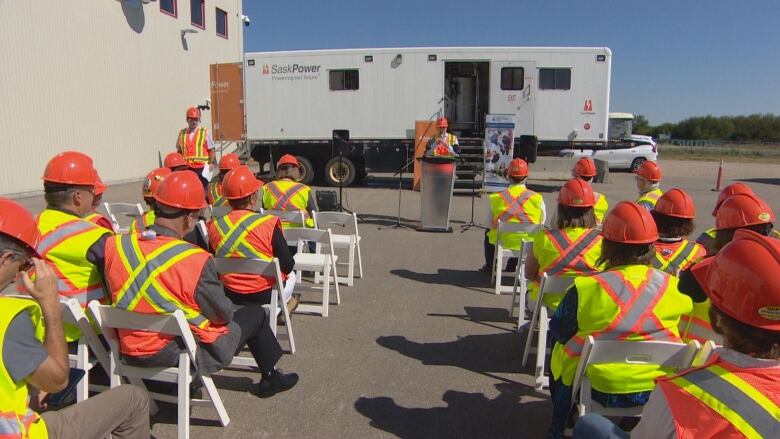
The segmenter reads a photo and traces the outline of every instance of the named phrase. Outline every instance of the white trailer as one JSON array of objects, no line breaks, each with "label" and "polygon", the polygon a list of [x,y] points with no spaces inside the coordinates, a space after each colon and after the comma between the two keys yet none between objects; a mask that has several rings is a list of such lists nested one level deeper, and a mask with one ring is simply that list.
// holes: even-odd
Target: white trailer
[{"label": "white trailer", "polygon": [[[443,115],[450,119],[450,129],[464,141],[480,148],[486,114],[516,114],[516,154],[533,161],[537,152],[553,152],[566,147],[593,147],[607,142],[611,63],[611,50],[605,47],[582,48],[550,47],[439,47],[324,50],[246,53],[244,74],[247,139],[253,149],[252,155],[261,162],[274,163],[282,153],[291,153],[304,159],[308,182],[316,175],[335,185],[340,177],[347,184],[369,171],[397,169],[404,162],[414,141],[416,120],[431,120]],[[350,145],[346,155],[347,166],[338,167],[331,141],[335,130],[348,130]],[[473,160],[482,156],[477,150]]]}]

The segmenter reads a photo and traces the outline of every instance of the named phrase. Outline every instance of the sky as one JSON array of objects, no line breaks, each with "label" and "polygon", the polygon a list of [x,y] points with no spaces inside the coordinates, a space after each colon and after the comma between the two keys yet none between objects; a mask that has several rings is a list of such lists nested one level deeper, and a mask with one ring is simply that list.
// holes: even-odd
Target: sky
[{"label": "sky", "polygon": [[613,54],[610,110],[643,114],[655,125],[701,115],[734,115],[760,113],[780,114],[780,1],[629,0],[579,1],[535,0],[474,1],[458,0],[438,1],[376,0],[290,0],[278,1],[244,0],[244,13],[251,18],[251,25],[245,29],[245,48],[246,52],[283,50],[427,46],[608,46]]}]

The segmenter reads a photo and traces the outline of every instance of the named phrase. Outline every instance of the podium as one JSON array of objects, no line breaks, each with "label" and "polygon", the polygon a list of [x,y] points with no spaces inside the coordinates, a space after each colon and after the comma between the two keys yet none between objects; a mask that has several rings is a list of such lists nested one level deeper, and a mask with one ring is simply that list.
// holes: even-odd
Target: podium
[{"label": "podium", "polygon": [[455,178],[455,158],[447,157],[417,157],[421,164],[421,179],[420,183],[421,197],[421,225],[419,230],[423,231],[444,232],[451,232],[450,222],[450,211]]}]

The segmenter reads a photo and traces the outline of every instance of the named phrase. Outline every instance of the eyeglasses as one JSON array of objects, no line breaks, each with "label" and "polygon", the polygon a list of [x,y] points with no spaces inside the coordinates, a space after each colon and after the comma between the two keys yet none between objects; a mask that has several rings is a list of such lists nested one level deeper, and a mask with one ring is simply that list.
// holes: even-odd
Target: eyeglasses
[{"label": "eyeglasses", "polygon": [[17,251],[11,250],[6,250],[10,253],[14,255],[16,260],[24,260],[17,271],[22,272],[29,271],[34,265],[32,259],[30,255],[24,252]]},{"label": "eyeglasses", "polygon": [[284,171],[292,169],[297,167],[294,165],[289,164],[286,164],[279,166],[279,169]]}]

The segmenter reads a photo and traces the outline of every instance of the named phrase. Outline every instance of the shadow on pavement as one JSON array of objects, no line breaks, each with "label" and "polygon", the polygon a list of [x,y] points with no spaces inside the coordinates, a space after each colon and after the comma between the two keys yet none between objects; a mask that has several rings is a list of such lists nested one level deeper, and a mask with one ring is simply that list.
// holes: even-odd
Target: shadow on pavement
[{"label": "shadow on pavement", "polygon": [[449,317],[472,322],[500,330],[505,331],[511,331],[515,330],[506,327],[493,324],[494,323],[507,323],[512,322],[516,319],[510,317],[508,309],[500,308],[464,307],[466,314],[427,313],[429,317]]},{"label": "shadow on pavement", "polygon": [[[398,217],[394,215],[381,215],[361,212],[360,217],[359,224],[372,224],[387,227],[396,225],[398,221]],[[419,224],[419,220],[415,220],[402,217],[400,219],[401,224],[412,230],[415,230]]]},{"label": "shadow on pavement", "polygon": [[501,393],[495,399],[490,399],[481,393],[472,393],[450,390],[444,393],[442,399],[447,405],[443,407],[419,408],[409,408],[398,405],[392,398],[386,397],[367,398],[362,396],[354,404],[356,410],[371,420],[370,426],[409,439],[440,437],[455,438],[465,438],[544,437],[549,423],[549,402],[535,399],[526,401],[526,395],[533,395],[533,388],[516,383],[509,385],[500,383],[496,386]]},{"label": "shadow on pavement", "polygon": [[748,179],[739,179],[738,181],[746,182],[750,182],[763,184],[776,185],[780,185],[780,178],[750,178]]},{"label": "shadow on pavement", "polygon": [[390,273],[399,277],[427,284],[449,285],[473,290],[485,293],[490,286],[489,274],[479,271],[474,271],[443,269],[439,268],[436,273],[421,273],[415,272],[405,269],[396,269],[390,270]]}]

